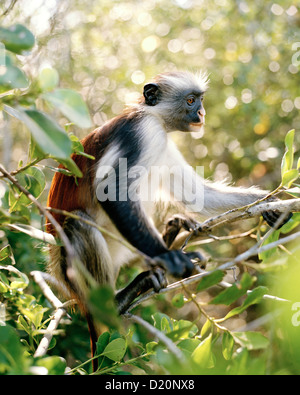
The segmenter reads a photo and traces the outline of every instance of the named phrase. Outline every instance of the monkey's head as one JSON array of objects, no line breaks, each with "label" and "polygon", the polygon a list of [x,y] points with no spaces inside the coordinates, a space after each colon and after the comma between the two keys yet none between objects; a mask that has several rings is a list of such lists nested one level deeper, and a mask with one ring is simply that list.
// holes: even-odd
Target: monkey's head
[{"label": "monkey's head", "polygon": [[198,130],[205,123],[205,111],[203,105],[203,98],[208,86],[208,79],[207,75],[202,73],[194,74],[187,72],[173,72],[171,73],[161,74],[156,77],[152,83],[149,83],[144,86],[144,105],[148,112],[159,117],[164,122],[165,126],[168,131],[180,130],[185,132]]}]

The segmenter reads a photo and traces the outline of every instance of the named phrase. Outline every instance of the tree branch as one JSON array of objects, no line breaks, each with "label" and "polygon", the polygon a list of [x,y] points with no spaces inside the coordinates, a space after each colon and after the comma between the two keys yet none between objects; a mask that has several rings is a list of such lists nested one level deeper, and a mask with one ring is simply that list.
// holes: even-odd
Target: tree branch
[{"label": "tree branch", "polygon": [[[61,302],[54,294],[50,288],[45,281],[43,273],[38,271],[32,271],[31,274],[36,282],[40,287],[44,295],[55,308],[56,310],[47,328],[46,332],[41,341],[35,352],[34,357],[41,357],[46,354],[49,347],[55,331],[57,328],[61,320],[67,313],[65,309],[66,305]],[[68,302],[68,306],[70,304],[78,303],[74,300]]]},{"label": "tree branch", "polygon": [[184,355],[178,347],[162,332],[157,329],[152,325],[147,322],[140,317],[137,316],[129,313],[127,313],[123,314],[123,316],[128,319],[141,325],[154,336],[158,338],[161,342],[165,344],[169,351],[173,354],[180,364],[183,364],[185,360],[185,356]]}]

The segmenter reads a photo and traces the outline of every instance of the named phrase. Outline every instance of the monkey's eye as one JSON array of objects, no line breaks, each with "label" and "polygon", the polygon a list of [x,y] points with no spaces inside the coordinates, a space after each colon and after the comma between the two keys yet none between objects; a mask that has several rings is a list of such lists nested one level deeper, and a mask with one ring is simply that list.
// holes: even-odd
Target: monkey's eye
[{"label": "monkey's eye", "polygon": [[187,104],[190,105],[192,105],[195,101],[195,97],[194,96],[190,96],[187,100]]}]

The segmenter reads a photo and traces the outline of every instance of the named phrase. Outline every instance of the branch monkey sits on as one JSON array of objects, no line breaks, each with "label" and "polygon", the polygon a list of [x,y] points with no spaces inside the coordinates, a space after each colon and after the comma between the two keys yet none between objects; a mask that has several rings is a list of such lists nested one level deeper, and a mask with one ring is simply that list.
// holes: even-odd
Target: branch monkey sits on
[{"label": "branch monkey sits on", "polygon": [[[268,192],[255,188],[243,189],[205,181],[189,166],[169,136],[169,132],[177,130],[187,133],[203,126],[205,118],[203,103],[204,94],[208,87],[208,79],[204,73],[175,72],[158,75],[151,83],[144,85],[143,96],[139,102],[85,137],[82,142],[85,152],[94,156],[96,160],[74,155],[73,158],[83,173],[83,178],[76,180],[61,173],[55,174],[48,197],[48,206],[73,212],[85,219],[93,220],[100,226],[117,235],[124,238],[141,252],[157,261],[157,267],[140,274],[130,285],[115,295],[120,312],[124,311],[138,294],[152,287],[157,291],[165,285],[164,270],[179,278],[190,276],[194,268],[191,260],[195,254],[169,250],[154,225],[152,215],[155,207],[152,199],[145,201],[141,196],[146,184],[153,188],[154,166],[166,171],[174,167],[177,171],[170,177],[171,181],[163,185],[170,199],[176,200],[183,210],[196,212],[205,218],[217,215],[231,209],[249,204],[264,197]],[[127,249],[96,229],[80,221],[56,215],[71,243],[78,258],[98,283],[114,286],[120,267],[129,260],[130,254]],[[51,246],[49,270],[80,302],[85,310],[85,299],[88,291],[85,279],[75,269],[75,281],[69,281],[64,247]],[[266,219],[272,226],[279,215],[273,213],[266,213]],[[48,223],[48,230],[55,235],[55,229]],[[151,196],[155,195],[156,191],[151,190]],[[196,199],[189,199],[192,194]]]}]

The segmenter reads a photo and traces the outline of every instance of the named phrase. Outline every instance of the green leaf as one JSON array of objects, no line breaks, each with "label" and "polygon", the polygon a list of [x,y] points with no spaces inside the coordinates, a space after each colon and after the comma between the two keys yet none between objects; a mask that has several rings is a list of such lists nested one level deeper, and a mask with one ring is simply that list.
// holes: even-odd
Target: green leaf
[{"label": "green leaf", "polygon": [[176,341],[180,339],[182,339],[194,336],[198,331],[198,329],[196,325],[189,321],[185,320],[181,320],[174,322],[173,323],[173,330],[171,330],[170,325],[165,316],[162,320],[165,324],[164,328],[167,335],[171,340]]},{"label": "green leaf", "polygon": [[8,287],[1,281],[0,282],[0,293],[6,293],[8,291]]},{"label": "green leaf", "polygon": [[290,188],[294,181],[296,181],[299,177],[299,171],[296,169],[291,169],[293,170],[289,170],[285,171],[285,172],[282,177],[282,186],[289,188]]},{"label": "green leaf", "polygon": [[[163,327],[166,328],[166,324],[169,329],[169,331],[172,331],[173,329],[173,324],[171,319],[165,314],[157,312],[152,315],[152,320],[153,318],[155,328],[160,329],[158,330],[163,330]],[[167,322],[168,324],[165,323]]]},{"label": "green leaf", "polygon": [[212,331],[213,326],[211,321],[207,319],[203,326],[201,330],[200,336],[202,339],[208,335],[208,333]]},{"label": "green leaf", "polygon": [[232,335],[236,343],[237,342],[241,346],[249,350],[253,350],[266,349],[269,345],[269,340],[259,332],[232,332]]},{"label": "green leaf", "polygon": [[146,352],[149,354],[154,354],[155,352],[155,348],[157,347],[158,343],[154,341],[152,341],[146,344]]},{"label": "green leaf", "polygon": [[69,137],[72,142],[72,151],[78,155],[80,155],[85,157],[89,159],[95,160],[95,157],[84,152],[84,148],[78,137],[73,134],[74,133],[69,133]]},{"label": "green leaf", "polygon": [[92,123],[90,117],[87,106],[79,93],[75,91],[68,89],[57,89],[53,92],[44,94],[43,97],[49,102],[59,109],[70,121],[76,123],[79,127],[86,128],[91,127]]},{"label": "green leaf", "polygon": [[212,342],[212,334],[210,334],[207,338],[202,341],[193,352],[191,355],[191,359],[200,367],[203,368],[210,368],[214,367],[214,359],[211,348]]},{"label": "green leaf", "polygon": [[11,59],[7,56],[6,55],[5,61],[5,65],[3,71],[5,72],[0,73],[0,93],[2,93],[12,89],[23,89],[28,87],[29,86],[29,82],[25,74],[19,68],[12,64]]},{"label": "green leaf", "polygon": [[32,110],[16,109],[5,105],[4,109],[7,113],[25,123],[39,147],[44,153],[52,156],[58,159],[68,159],[72,152],[72,143],[63,129],[53,120],[47,115],[37,110]]},{"label": "green leaf", "polygon": [[185,339],[181,341],[177,344],[178,348],[183,351],[185,355],[189,358],[194,351],[199,345],[201,342],[199,339],[195,338],[193,339]]},{"label": "green leaf", "polygon": [[42,91],[50,91],[52,90],[58,85],[59,81],[59,75],[56,69],[52,68],[44,68],[39,72],[38,79],[39,85]]},{"label": "green leaf", "polygon": [[125,354],[127,346],[126,347],[126,342],[123,338],[119,338],[110,342],[105,348],[101,355],[105,356],[110,359],[116,362],[118,362],[122,359]]},{"label": "green leaf", "polygon": [[12,252],[11,247],[10,245],[7,245],[1,249],[0,250],[0,261],[2,261],[6,260],[12,256]]},{"label": "green leaf", "polygon": [[6,49],[18,54],[24,54],[24,52],[29,50],[33,47],[35,43],[35,39],[33,34],[24,26],[20,24],[15,24],[8,28],[0,27],[0,41],[5,45]]},{"label": "green leaf", "polygon": [[222,340],[222,350],[223,356],[225,360],[230,360],[232,356],[235,342],[233,336],[228,332],[224,332]]},{"label": "green leaf", "polygon": [[[15,176],[20,185],[22,185],[26,190],[36,198],[38,198],[44,190],[46,183],[44,173],[38,168],[33,166],[20,173]],[[9,198],[10,208],[10,212],[21,210],[23,205],[26,206],[30,205],[32,203],[30,199],[22,192],[20,192],[18,188],[13,185],[10,189]]]},{"label": "green leaf", "polygon": [[70,156],[72,152],[72,143],[64,130],[51,118],[47,115],[37,110],[26,110],[22,109],[18,110],[9,106],[5,105],[4,110],[10,115],[25,123],[39,148],[44,154],[49,155],[60,162],[72,172],[75,176],[82,177],[82,173]]},{"label": "green leaf", "polygon": [[172,299],[172,303],[174,307],[180,308],[184,306],[184,295],[181,293],[179,293],[175,295]]},{"label": "green leaf", "polygon": [[225,274],[225,273],[219,270],[215,270],[217,271],[214,271],[210,274],[206,276],[201,279],[197,286],[197,291],[199,292],[211,287],[214,285],[218,284],[223,278]]},{"label": "green leaf", "polygon": [[233,284],[231,287],[224,290],[211,301],[210,304],[224,304],[228,306],[234,302],[239,298],[244,295],[247,291],[252,285],[254,281],[254,280],[248,273],[244,273],[240,282],[241,283]]},{"label": "green leaf", "polygon": [[224,321],[236,315],[240,314],[244,311],[250,306],[259,303],[268,290],[266,287],[260,286],[252,290],[249,294],[241,306],[233,309],[226,315],[222,321],[224,320]]},{"label": "green leaf", "polygon": [[99,337],[96,344],[96,355],[100,355],[104,350],[106,346],[107,346],[109,342],[110,336],[109,332],[103,332]]},{"label": "green leaf", "polygon": [[287,134],[285,138],[286,151],[283,157],[281,165],[281,172],[282,178],[283,180],[284,175],[287,171],[291,170],[293,165],[294,153],[293,145],[294,139],[295,130],[290,130]]}]

